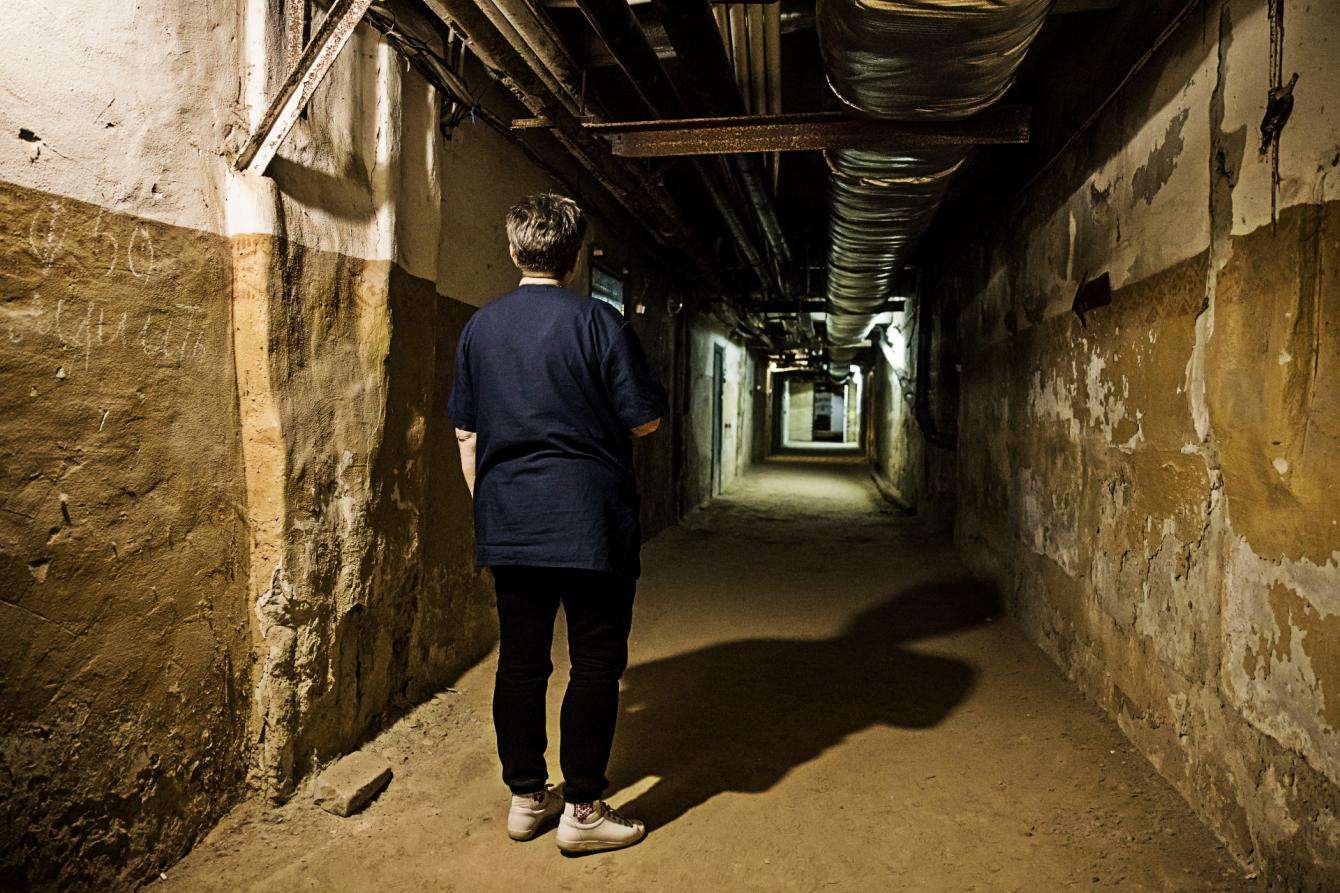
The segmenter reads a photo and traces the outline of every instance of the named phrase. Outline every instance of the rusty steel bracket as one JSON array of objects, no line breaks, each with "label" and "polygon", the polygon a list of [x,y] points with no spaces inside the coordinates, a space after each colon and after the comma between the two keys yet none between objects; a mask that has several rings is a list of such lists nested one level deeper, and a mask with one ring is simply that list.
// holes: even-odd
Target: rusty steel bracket
[{"label": "rusty steel bracket", "polygon": [[926,122],[890,121],[852,117],[844,113],[817,113],[672,119],[623,122],[583,123],[583,128],[607,139],[614,155],[629,157],[653,157],[835,149],[921,148],[958,145],[1027,143],[1030,137],[1029,110],[1026,106],[1000,106],[961,120]]},{"label": "rusty steel bracket", "polygon": [[236,170],[251,174],[263,174],[317,87],[354,32],[373,0],[335,0],[321,24],[264,114],[257,128],[245,144],[234,165]]},{"label": "rusty steel bracket", "polygon": [[519,118],[511,120],[510,127],[511,130],[546,129],[554,127],[554,123],[551,119],[542,116],[540,117]]}]

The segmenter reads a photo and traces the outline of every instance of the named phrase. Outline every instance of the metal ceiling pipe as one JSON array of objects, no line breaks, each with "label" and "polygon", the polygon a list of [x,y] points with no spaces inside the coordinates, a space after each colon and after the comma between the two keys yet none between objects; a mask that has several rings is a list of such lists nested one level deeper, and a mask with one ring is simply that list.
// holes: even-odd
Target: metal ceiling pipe
[{"label": "metal ceiling pipe", "polygon": [[[875,118],[910,121],[961,118],[982,111],[1003,96],[1051,7],[1051,0],[817,0],[816,16],[821,52],[830,86],[839,99],[858,113]],[[884,305],[908,250],[926,228],[942,200],[950,178],[967,155],[964,147],[902,152],[844,150],[826,153],[832,180],[828,298],[832,308],[828,325],[830,343],[850,347],[863,342],[875,318],[870,308]]]},{"label": "metal ceiling pipe", "polygon": [[953,174],[966,156],[966,147],[949,147],[898,154],[867,150],[838,150],[825,154],[831,173],[831,200],[828,295],[830,310],[828,325],[829,338],[833,344],[855,344],[863,341],[873,320],[893,290],[902,255],[929,224]]},{"label": "metal ceiling pipe", "polygon": [[[653,115],[676,117],[684,114],[684,104],[646,37],[626,0],[576,0],[578,6]],[[703,159],[695,156],[690,162],[745,260],[758,277],[765,293],[782,288],[782,284],[764,259],[729,196],[728,185],[722,171]]]},{"label": "metal ceiling pipe", "polygon": [[842,102],[868,116],[905,120],[966,117],[984,109],[1001,99],[1050,9],[1053,0],[818,0],[816,11],[821,51],[830,86]]},{"label": "metal ceiling pipe", "polygon": [[529,42],[505,12],[498,0],[479,0],[477,7],[546,87],[551,95],[562,102],[570,115],[579,116],[580,76],[574,82],[572,78],[576,71],[575,65],[570,69],[563,65],[561,58],[552,52],[546,53],[547,58]]},{"label": "metal ceiling pipe", "polygon": [[557,93],[573,115],[583,116],[583,74],[580,67],[568,52],[561,36],[544,13],[534,7],[531,0],[480,0],[478,5],[501,32],[511,40],[515,36],[514,45],[540,77],[552,83]]},{"label": "metal ceiling pipe", "polygon": [[[556,86],[557,91],[573,115],[603,119],[607,116],[597,100],[584,94],[583,72],[568,52],[561,37],[546,14],[535,7],[534,0],[476,0],[482,11],[517,48],[537,75]],[[723,207],[729,200],[714,191],[711,197],[736,240],[746,239],[746,260],[757,269],[761,262],[732,205]],[[664,103],[677,101],[670,81],[666,78],[648,91]]]},{"label": "metal ceiling pipe", "polygon": [[[690,113],[720,116],[744,114],[744,104],[714,16],[706,0],[651,0],[680,63],[687,86],[685,94],[691,97]],[[757,155],[736,155],[735,163],[767,244],[785,295],[791,294],[791,254]],[[780,76],[776,80],[780,92]]]}]

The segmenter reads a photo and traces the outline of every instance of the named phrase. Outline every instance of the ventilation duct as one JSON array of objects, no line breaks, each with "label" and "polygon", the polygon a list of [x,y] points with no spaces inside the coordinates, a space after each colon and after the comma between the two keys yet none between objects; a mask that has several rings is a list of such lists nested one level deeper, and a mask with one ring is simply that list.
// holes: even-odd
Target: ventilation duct
[{"label": "ventilation duct", "polygon": [[[863,116],[897,120],[959,119],[982,111],[1005,94],[1018,67],[1044,20],[1053,0],[818,0],[816,15],[824,66],[831,88],[844,103]],[[831,176],[830,245],[828,267],[828,334],[835,360],[846,360],[866,336],[880,308],[888,301],[907,250],[925,230],[943,198],[949,180],[967,156],[967,146],[908,151],[837,150],[826,154]]]}]

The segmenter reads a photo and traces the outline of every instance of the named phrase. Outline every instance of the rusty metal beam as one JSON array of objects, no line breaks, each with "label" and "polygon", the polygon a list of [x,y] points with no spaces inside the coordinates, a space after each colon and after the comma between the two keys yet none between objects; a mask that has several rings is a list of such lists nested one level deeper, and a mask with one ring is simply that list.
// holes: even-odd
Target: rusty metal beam
[{"label": "rusty metal beam", "polygon": [[517,130],[548,129],[554,127],[554,122],[545,117],[533,117],[527,118],[513,119],[510,124],[510,129]]},{"label": "rusty metal beam", "polygon": [[[654,115],[675,115],[685,113],[683,100],[651,47],[639,22],[626,0],[578,0],[577,4],[596,34],[607,47],[648,111]],[[698,178],[744,260],[756,273],[764,290],[786,293],[784,284],[764,260],[730,195],[729,169],[723,164],[711,164],[695,158],[690,162]]]},{"label": "rusty metal beam", "polygon": [[235,169],[250,174],[263,174],[319,84],[351,36],[373,0],[335,0],[315,34],[265,112],[256,130],[247,141],[235,162]]},{"label": "rusty metal beam", "polygon": [[680,107],[681,99],[651,46],[639,21],[625,0],[578,0],[577,5],[598,37],[608,48],[614,61],[625,74],[633,89],[647,106],[659,114],[674,114]]},{"label": "rusty metal beam", "polygon": [[970,144],[1019,144],[1029,142],[1029,110],[1024,106],[1003,106],[957,121],[903,122],[853,118],[843,113],[674,119],[583,124],[584,128],[609,140],[613,154],[626,157],[658,157],[833,149],[908,149]]},{"label": "rusty metal beam", "polygon": [[[679,73],[683,83],[683,92],[693,99],[687,110],[694,115],[739,115],[747,111],[718,29],[716,19],[705,0],[652,0],[666,34],[681,62]],[[749,155],[736,155],[730,162],[739,173],[767,244],[769,256],[785,295],[792,291],[794,278],[789,248],[759,159]]]}]

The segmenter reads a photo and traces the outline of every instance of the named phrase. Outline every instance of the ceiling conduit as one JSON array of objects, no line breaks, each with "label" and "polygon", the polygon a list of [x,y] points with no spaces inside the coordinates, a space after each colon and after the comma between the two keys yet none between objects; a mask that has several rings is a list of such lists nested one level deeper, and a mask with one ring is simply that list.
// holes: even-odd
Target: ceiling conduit
[{"label": "ceiling conduit", "polygon": [[[1052,0],[818,0],[816,16],[826,75],[835,95],[857,113],[874,118],[911,121],[961,118],[978,113],[1001,98],[1050,9]],[[878,312],[892,295],[896,274],[913,242],[924,232],[944,196],[949,180],[967,157],[968,146],[909,151],[838,150],[827,152],[832,198],[827,296],[830,306],[827,331],[833,360],[846,363],[866,338]]]}]

